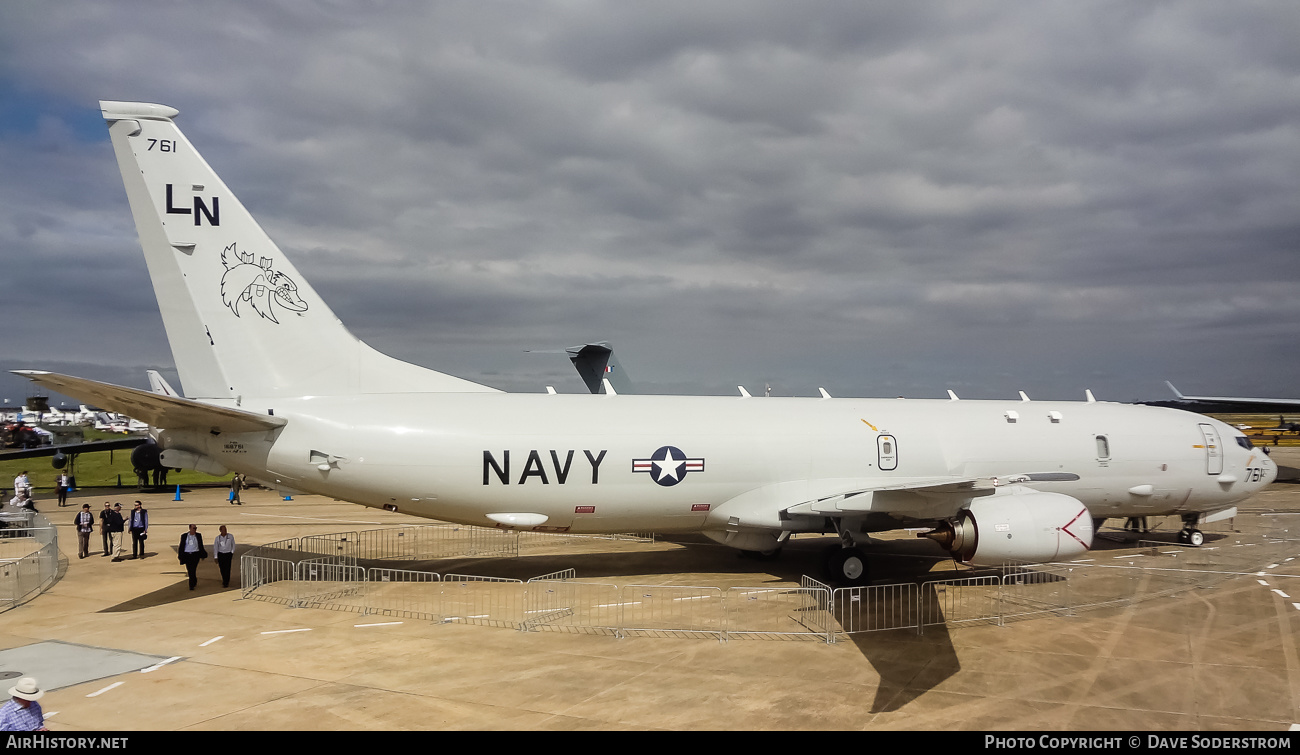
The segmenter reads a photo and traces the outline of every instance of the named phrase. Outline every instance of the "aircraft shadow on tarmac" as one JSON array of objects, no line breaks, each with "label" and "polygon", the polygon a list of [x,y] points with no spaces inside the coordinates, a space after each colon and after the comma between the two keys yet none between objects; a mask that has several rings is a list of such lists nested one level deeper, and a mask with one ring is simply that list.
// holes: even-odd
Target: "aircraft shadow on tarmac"
[{"label": "aircraft shadow on tarmac", "polygon": [[195,591],[189,590],[186,567],[178,563],[174,546],[163,553],[146,552],[143,560],[147,563],[157,559],[159,573],[165,576],[176,576],[177,582],[167,586],[100,610],[100,613],[128,612],[175,603],[198,597],[204,597],[217,592],[231,592],[237,598],[240,593],[240,557],[242,553],[251,550],[253,546],[236,546],[232,567],[231,588],[221,587],[218,568],[213,556],[201,561],[198,570],[198,582]]}]

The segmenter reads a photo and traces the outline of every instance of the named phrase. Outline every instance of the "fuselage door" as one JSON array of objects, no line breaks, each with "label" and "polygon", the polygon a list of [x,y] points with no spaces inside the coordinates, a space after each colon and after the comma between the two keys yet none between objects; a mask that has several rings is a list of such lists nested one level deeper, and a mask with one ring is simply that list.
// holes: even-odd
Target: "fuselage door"
[{"label": "fuselage door", "polygon": [[886,471],[896,470],[897,465],[897,447],[895,438],[891,435],[886,434],[878,435],[878,461],[879,469]]},{"label": "fuselage door", "polygon": [[1212,425],[1206,424],[1200,424],[1199,426],[1204,438],[1207,462],[1207,472],[1211,475],[1220,475],[1223,471],[1223,456],[1218,433]]}]

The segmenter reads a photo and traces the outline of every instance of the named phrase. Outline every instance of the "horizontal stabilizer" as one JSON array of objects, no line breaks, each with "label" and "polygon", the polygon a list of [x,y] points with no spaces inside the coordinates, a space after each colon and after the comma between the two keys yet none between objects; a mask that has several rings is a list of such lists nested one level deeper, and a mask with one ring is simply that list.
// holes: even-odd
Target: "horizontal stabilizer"
[{"label": "horizontal stabilizer", "polygon": [[147,423],[152,426],[167,429],[200,428],[206,431],[237,433],[264,431],[283,426],[287,422],[282,418],[231,408],[214,406],[192,400],[43,371],[16,370],[12,373],[26,377],[41,386]]}]

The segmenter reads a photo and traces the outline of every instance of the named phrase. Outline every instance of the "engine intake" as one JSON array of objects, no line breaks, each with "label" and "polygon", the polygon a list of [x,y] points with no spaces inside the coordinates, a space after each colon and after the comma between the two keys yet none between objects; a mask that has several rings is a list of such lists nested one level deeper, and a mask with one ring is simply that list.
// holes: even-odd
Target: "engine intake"
[{"label": "engine intake", "polygon": [[1038,563],[1077,556],[1090,549],[1093,536],[1093,522],[1090,514],[1081,501],[1069,496],[1013,486],[994,496],[977,500],[954,519],[943,523],[933,531],[917,535],[937,541],[959,560],[972,565],[999,566],[1009,562]]}]

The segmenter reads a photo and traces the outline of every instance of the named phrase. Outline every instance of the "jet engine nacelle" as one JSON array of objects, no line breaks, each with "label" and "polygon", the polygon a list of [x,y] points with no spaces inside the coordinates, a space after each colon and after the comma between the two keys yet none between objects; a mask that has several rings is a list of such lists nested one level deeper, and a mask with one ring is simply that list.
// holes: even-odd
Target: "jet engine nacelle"
[{"label": "jet engine nacelle", "polygon": [[145,471],[150,471],[161,468],[160,456],[161,452],[160,448],[153,442],[147,442],[132,449],[131,458],[131,463],[133,468]]},{"label": "jet engine nacelle", "polygon": [[934,531],[920,535],[939,542],[961,561],[974,565],[1000,566],[1010,562],[1039,563],[1078,556],[1090,548],[1094,531],[1092,517],[1080,500],[1065,495],[1022,488],[1008,488],[1005,493],[977,500],[953,521],[946,522]]}]

